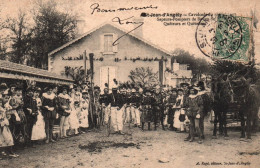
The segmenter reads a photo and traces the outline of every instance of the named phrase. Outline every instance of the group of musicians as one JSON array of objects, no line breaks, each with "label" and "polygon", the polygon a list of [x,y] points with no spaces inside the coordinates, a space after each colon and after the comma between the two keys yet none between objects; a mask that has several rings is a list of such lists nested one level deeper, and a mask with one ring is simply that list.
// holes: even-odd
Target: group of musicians
[{"label": "group of musicians", "polygon": [[[191,86],[187,83],[181,83],[179,88],[174,88],[157,86],[152,88],[150,87],[138,87],[127,85],[122,85],[119,87],[112,88],[112,92],[110,95],[108,88],[104,88],[104,94],[100,95],[100,101],[104,114],[104,122],[107,123],[110,116],[111,118],[111,124],[115,132],[119,134],[123,134],[123,125],[127,123],[133,123],[135,127],[140,127],[143,132],[145,129],[146,122],[148,126],[148,130],[151,130],[151,123],[154,123],[154,131],[160,123],[164,131],[165,129],[165,125],[168,125],[168,129],[173,131],[184,132],[185,128],[184,120],[189,120],[189,136],[185,140],[192,142],[194,139],[195,132],[199,133],[199,143],[201,143],[204,137],[203,124],[204,115],[203,108],[203,96],[206,92],[205,87],[203,82],[199,82],[197,86]],[[97,86],[96,89],[100,89]],[[194,126],[196,121],[196,127]]]}]

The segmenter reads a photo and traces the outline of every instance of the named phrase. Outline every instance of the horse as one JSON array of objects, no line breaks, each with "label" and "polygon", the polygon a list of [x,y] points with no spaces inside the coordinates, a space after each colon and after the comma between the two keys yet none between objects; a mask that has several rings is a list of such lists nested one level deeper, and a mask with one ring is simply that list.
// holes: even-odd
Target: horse
[{"label": "horse", "polygon": [[251,139],[251,132],[253,127],[252,126],[252,122],[255,123],[254,121],[258,118],[258,112],[260,104],[260,97],[259,86],[251,83],[251,78],[247,79],[243,78],[245,77],[241,77],[239,78],[231,81],[232,87],[235,95],[240,106],[239,111],[239,115],[241,122],[241,137],[239,138],[244,138]]},{"label": "horse", "polygon": [[[223,76],[214,81],[212,81],[212,85],[211,89],[212,89],[213,98],[212,109],[213,109],[215,118],[214,117],[214,122],[213,137],[211,138],[215,139],[216,138],[217,128],[217,123],[219,123],[219,134],[222,135],[223,135],[224,132],[224,137],[228,137],[227,130],[227,114],[230,101],[231,103],[232,97],[232,91],[231,87],[230,82],[227,77],[228,76]],[[224,131],[223,129],[224,127]]]}]

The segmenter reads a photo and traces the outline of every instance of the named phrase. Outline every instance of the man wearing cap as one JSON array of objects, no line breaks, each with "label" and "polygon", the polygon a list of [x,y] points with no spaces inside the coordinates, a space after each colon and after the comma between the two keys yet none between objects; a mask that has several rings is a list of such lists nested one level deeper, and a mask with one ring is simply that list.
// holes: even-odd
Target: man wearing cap
[{"label": "man wearing cap", "polygon": [[101,118],[102,116],[101,111],[100,96],[100,88],[99,86],[95,86],[94,89],[94,105],[93,116],[93,120],[96,127],[96,128],[100,128],[100,126],[102,118]]},{"label": "man wearing cap", "polygon": [[108,122],[109,117],[110,113],[111,104],[112,98],[111,96],[113,95],[109,94],[109,91],[107,87],[105,88],[104,89],[104,95],[103,93],[100,97],[100,102],[102,105],[102,109],[104,118],[102,119],[104,119],[104,123],[107,124]]},{"label": "man wearing cap", "polygon": [[15,84],[11,84],[10,87],[10,91],[13,95],[15,91],[17,86]]},{"label": "man wearing cap", "polygon": [[155,99],[153,115],[154,115],[154,121],[155,127],[154,127],[156,131],[156,128],[158,120],[158,118],[160,123],[161,121],[162,129],[165,130],[163,122],[164,113],[163,108],[163,98],[160,87],[158,84],[155,88],[154,99]]},{"label": "man wearing cap", "polygon": [[53,130],[54,122],[56,118],[56,113],[55,109],[56,105],[56,95],[52,92],[53,88],[52,86],[48,86],[42,96],[42,112],[45,122],[45,123],[46,141],[44,142],[49,143],[49,141],[54,142],[56,141],[54,140],[53,139]]},{"label": "man wearing cap", "polygon": [[121,134],[125,134],[122,132],[123,128],[123,124],[124,106],[125,102],[124,101],[123,95],[119,93],[118,92],[117,88],[113,88],[112,90],[112,94],[111,111],[111,123],[114,129],[115,133]]},{"label": "man wearing cap", "polygon": [[154,97],[152,95],[152,91],[148,88],[146,88],[144,92],[145,95],[143,96],[142,103],[142,111],[141,118],[142,126],[141,128],[143,132],[144,130],[144,124],[147,123],[148,123],[148,130],[151,130],[150,125],[152,118],[152,110],[153,104],[155,101]]},{"label": "man wearing cap", "polygon": [[133,99],[132,93],[130,88],[128,88],[126,92],[125,98],[126,102],[125,114],[124,123],[128,123],[130,124],[133,119],[134,121],[133,114],[131,113],[132,111],[131,112],[132,106],[132,97]]},{"label": "man wearing cap", "polygon": [[139,111],[141,99],[142,99],[142,93],[136,92],[136,89],[134,88],[132,88],[132,95],[131,104],[132,102],[131,111],[132,119],[135,127],[138,127],[136,126],[140,127],[140,111]]},{"label": "man wearing cap", "polygon": [[169,96],[167,100],[168,114],[168,124],[170,125],[169,129],[172,131],[174,131],[175,130],[173,126],[174,118],[174,114],[176,109],[175,109],[177,94],[177,89],[173,88],[169,94]]},{"label": "man wearing cap", "polygon": [[7,83],[1,83],[0,86],[0,97],[1,99],[3,94],[8,88],[6,84]]},{"label": "man wearing cap", "polygon": [[201,131],[199,126],[199,122],[200,118],[203,114],[202,113],[202,108],[203,102],[200,95],[199,97],[197,94],[198,92],[198,88],[194,87],[192,87],[188,90],[190,90],[190,94],[186,101],[184,106],[187,108],[186,113],[187,111],[187,115],[190,121],[190,129],[189,136],[184,140],[187,141],[193,142],[194,140],[195,129],[196,130],[199,135],[199,139],[198,143],[202,143],[202,136]]},{"label": "man wearing cap", "polygon": [[180,86],[183,90],[183,95],[186,96],[187,95],[188,97],[189,93],[189,84],[187,83],[181,83]]}]

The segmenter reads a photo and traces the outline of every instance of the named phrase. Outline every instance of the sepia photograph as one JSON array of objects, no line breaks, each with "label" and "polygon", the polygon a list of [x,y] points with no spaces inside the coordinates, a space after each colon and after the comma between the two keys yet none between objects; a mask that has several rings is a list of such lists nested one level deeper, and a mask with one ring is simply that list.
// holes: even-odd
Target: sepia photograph
[{"label": "sepia photograph", "polygon": [[0,0],[0,167],[7,168],[173,168],[197,168],[201,167],[218,168],[260,168],[260,22],[260,0],[133,0],[129,1],[117,0]]}]

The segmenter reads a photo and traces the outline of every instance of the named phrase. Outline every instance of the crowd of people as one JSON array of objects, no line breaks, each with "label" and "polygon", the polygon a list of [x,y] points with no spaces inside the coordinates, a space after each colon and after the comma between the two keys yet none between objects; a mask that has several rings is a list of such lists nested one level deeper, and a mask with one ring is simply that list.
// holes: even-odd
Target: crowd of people
[{"label": "crowd of people", "polygon": [[[100,129],[102,125],[111,124],[114,133],[124,135],[124,125],[131,124],[145,132],[147,124],[147,129],[151,131],[151,122],[154,126],[154,131],[161,124],[162,129],[166,129],[180,133],[188,132],[188,137],[184,140],[193,142],[196,133],[199,138],[198,143],[202,143],[204,136],[204,117],[209,110],[209,106],[210,100],[209,93],[202,81],[195,85],[191,86],[187,83],[181,83],[179,88],[175,88],[163,86],[145,87],[133,84],[127,85],[123,84],[119,86],[115,80],[115,87],[110,90],[106,87],[101,95],[100,87],[96,86],[92,89],[86,85],[59,86],[53,85],[48,85],[43,87],[30,86],[26,88],[13,84],[8,87],[6,83],[1,83],[0,88],[0,148],[2,156],[18,157],[13,150],[13,146],[20,145],[27,147],[34,146],[35,143],[40,142],[50,143],[66,137],[88,132],[90,128],[96,128]],[[53,127],[57,126],[58,130]],[[57,132],[59,139],[56,136]]]}]

